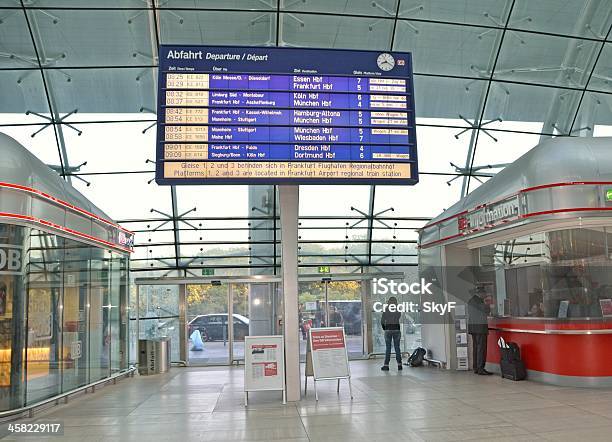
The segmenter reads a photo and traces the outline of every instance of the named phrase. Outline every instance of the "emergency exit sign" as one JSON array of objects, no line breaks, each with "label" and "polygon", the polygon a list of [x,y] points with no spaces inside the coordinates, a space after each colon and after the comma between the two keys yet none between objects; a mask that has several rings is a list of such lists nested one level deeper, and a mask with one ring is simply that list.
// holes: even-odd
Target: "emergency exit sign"
[{"label": "emergency exit sign", "polygon": [[321,274],[327,274],[331,273],[330,266],[318,266],[318,273]]},{"label": "emergency exit sign", "polygon": [[202,271],[202,276],[214,276],[214,268],[203,268]]}]

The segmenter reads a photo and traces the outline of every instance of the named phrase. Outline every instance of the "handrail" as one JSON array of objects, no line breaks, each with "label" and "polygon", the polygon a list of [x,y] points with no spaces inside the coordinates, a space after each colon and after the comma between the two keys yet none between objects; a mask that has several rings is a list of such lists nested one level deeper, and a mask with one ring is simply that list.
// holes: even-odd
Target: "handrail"
[{"label": "handrail", "polygon": [[550,335],[583,335],[612,334],[612,329],[522,329],[518,328],[494,327],[489,326],[489,330],[493,330],[517,333],[537,334]]},{"label": "handrail", "polygon": [[123,370],[110,376],[92,383],[82,386],[41,401],[16,409],[0,412],[0,419],[11,416],[28,412],[28,417],[33,417],[34,409],[38,408],[49,403],[54,402],[58,404],[60,399],[65,399],[66,403],[69,396],[90,388],[95,392],[95,386],[115,380],[120,377],[131,375],[138,369],[132,366],[131,368]]}]

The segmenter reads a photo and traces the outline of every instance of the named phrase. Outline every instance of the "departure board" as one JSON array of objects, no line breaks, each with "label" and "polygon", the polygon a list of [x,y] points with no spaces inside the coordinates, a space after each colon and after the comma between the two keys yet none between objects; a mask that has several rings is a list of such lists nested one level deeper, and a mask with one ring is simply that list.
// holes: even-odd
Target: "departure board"
[{"label": "departure board", "polygon": [[411,53],[392,52],[251,47],[172,46],[162,45],[159,51],[158,106],[156,182],[164,185],[199,184],[415,184],[418,180],[417,151]]}]

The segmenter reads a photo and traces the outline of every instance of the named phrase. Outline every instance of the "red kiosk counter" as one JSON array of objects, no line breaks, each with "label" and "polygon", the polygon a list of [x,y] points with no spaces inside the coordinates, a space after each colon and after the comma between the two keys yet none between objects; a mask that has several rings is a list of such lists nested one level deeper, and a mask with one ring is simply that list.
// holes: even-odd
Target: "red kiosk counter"
[{"label": "red kiosk counter", "polygon": [[429,223],[419,233],[419,273],[439,282],[439,296],[445,301],[457,302],[458,309],[445,324],[437,324],[423,316],[423,344],[452,369],[465,370],[471,367],[471,351],[464,327],[467,319],[464,306],[475,292],[485,292],[485,302],[490,308],[487,368],[499,372],[500,354],[497,339],[518,343],[530,379],[560,385],[587,386],[612,386],[612,138],[555,138],[541,143]]},{"label": "red kiosk counter", "polygon": [[548,320],[544,318],[490,318],[488,343],[487,366],[494,371],[499,372],[500,351],[497,343],[500,336],[507,342],[515,342],[520,346],[522,358],[529,371],[529,379],[560,385],[587,386],[599,387],[612,385],[612,319],[586,319]]}]

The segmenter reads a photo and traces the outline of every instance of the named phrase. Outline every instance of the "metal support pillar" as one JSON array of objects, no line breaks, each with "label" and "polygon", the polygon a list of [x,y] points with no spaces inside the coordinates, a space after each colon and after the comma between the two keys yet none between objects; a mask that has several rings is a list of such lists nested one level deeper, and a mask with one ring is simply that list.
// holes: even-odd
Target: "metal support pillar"
[{"label": "metal support pillar", "polygon": [[189,336],[188,335],[188,324],[186,320],[186,284],[179,284],[179,341],[180,345],[179,356],[180,361],[184,361],[186,365],[188,361],[188,353],[187,346]]},{"label": "metal support pillar", "polygon": [[283,321],[286,367],[286,381],[287,401],[299,401],[301,396],[300,387],[299,338],[298,302],[298,219],[299,197],[299,185],[279,185],[282,260],[281,264],[283,283],[284,306]]}]

